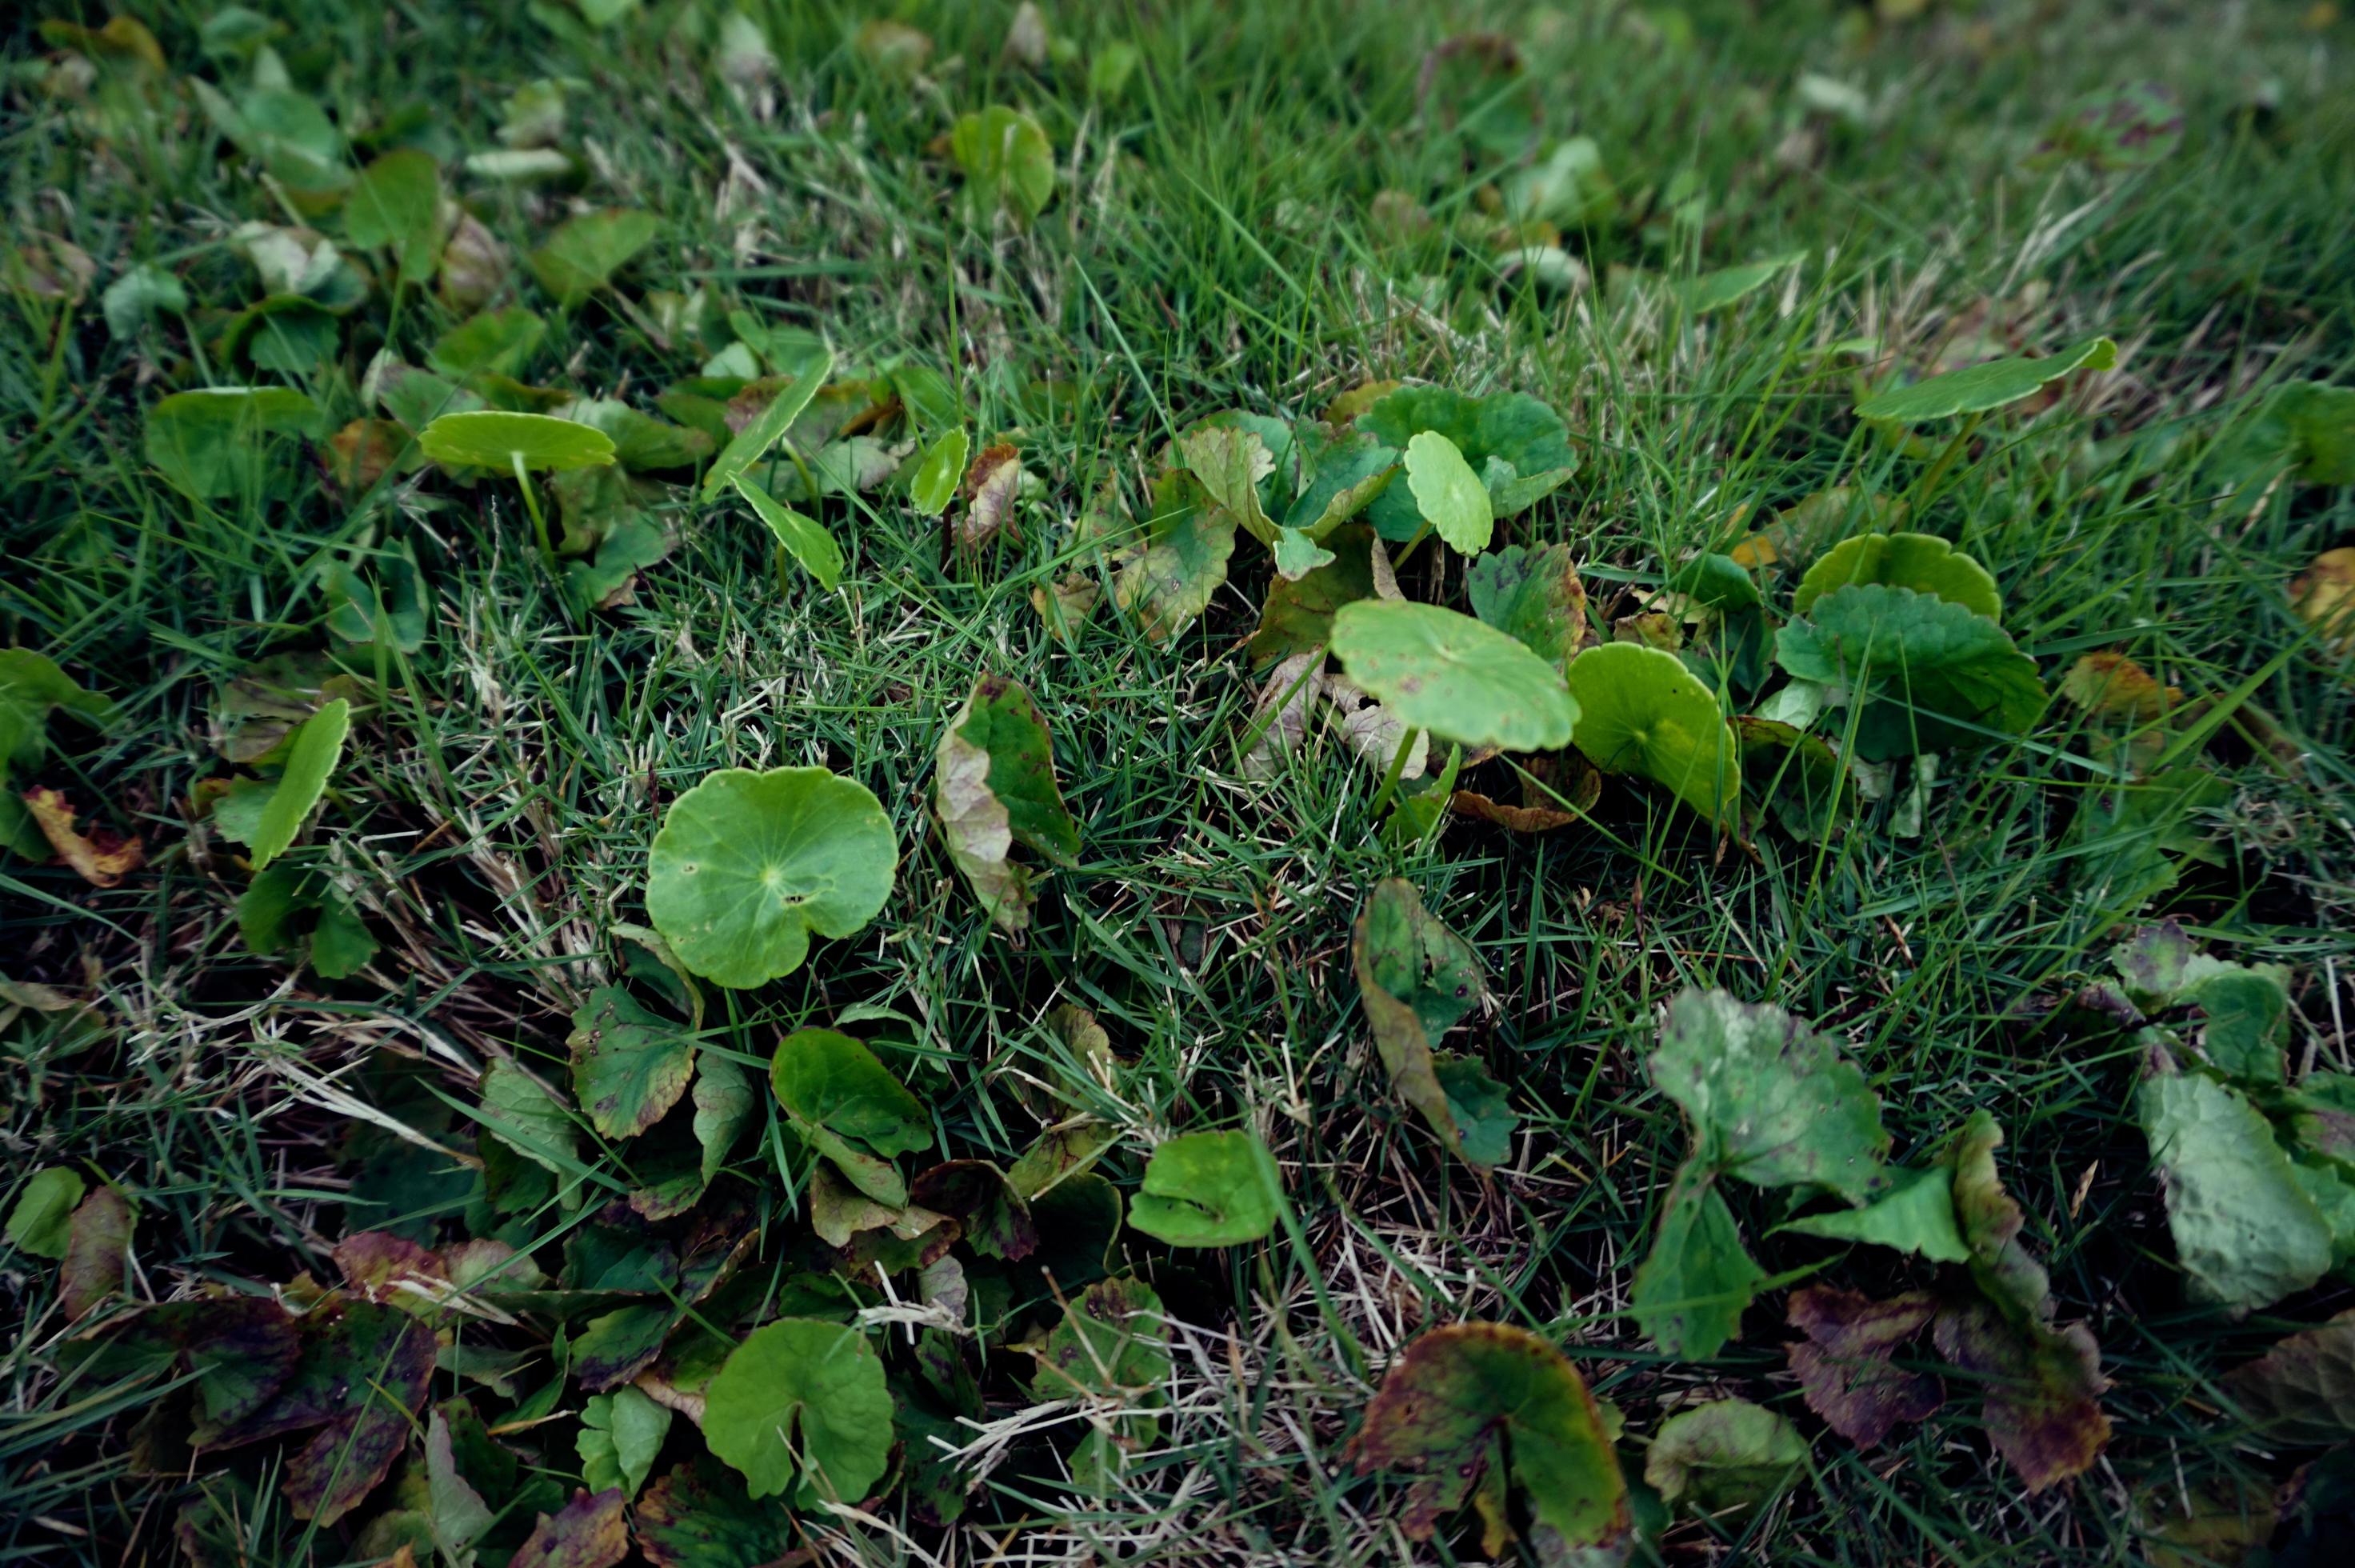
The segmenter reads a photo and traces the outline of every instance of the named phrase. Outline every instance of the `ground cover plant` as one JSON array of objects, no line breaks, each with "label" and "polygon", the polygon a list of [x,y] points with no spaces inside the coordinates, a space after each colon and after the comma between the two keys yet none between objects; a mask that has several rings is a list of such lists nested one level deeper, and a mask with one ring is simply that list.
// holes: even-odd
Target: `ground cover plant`
[{"label": "ground cover plant", "polygon": [[859,5],[776,0],[537,0],[524,6],[158,5],[8,12],[0,157],[0,1553],[22,1562],[732,1568],[783,1563],[2337,1563],[2355,1536],[2355,112],[2337,7],[2027,4]]}]

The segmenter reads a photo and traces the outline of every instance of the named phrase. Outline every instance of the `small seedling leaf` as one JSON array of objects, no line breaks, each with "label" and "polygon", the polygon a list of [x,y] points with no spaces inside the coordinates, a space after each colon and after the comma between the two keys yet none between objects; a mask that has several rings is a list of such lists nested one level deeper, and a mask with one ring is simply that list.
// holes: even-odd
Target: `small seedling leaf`
[{"label": "small seedling leaf", "polygon": [[911,498],[917,514],[929,517],[940,516],[955,495],[966,467],[970,443],[967,432],[961,426],[946,430],[926,452],[911,483]]},{"label": "small seedling leaf", "polygon": [[2030,397],[2048,385],[2079,369],[2107,370],[2116,363],[2116,346],[2110,337],[2094,336],[2044,358],[2008,357],[1957,369],[1865,399],[1854,411],[1861,418],[1912,425],[1962,414],[1983,413]]},{"label": "small seedling leaf", "polygon": [[257,816],[249,843],[251,862],[258,871],[290,847],[323,795],[341,756],[350,726],[350,704],[339,697],[325,703],[293,732],[281,776]]},{"label": "small seedling leaf", "polygon": [[736,492],[749,504],[783,549],[792,555],[817,581],[822,590],[832,592],[839,583],[845,561],[840,547],[819,522],[777,501],[749,476],[740,474],[731,480]]},{"label": "small seedling leaf", "polygon": [[445,413],[433,420],[419,436],[420,448],[427,457],[450,468],[481,467],[507,475],[518,466],[527,471],[565,471],[603,466],[613,463],[616,450],[611,437],[591,426],[547,415],[493,411]]},{"label": "small seedling leaf", "polygon": [[819,391],[833,368],[832,351],[818,342],[798,344],[780,371],[787,382],[730,442],[707,471],[701,487],[701,499],[709,503],[740,475],[748,473],[788,431]]},{"label": "small seedling leaf", "polygon": [[1475,556],[1486,549],[1493,535],[1495,517],[1489,494],[1454,442],[1437,431],[1423,431],[1411,437],[1404,449],[1403,464],[1409,489],[1421,514],[1441,539],[1463,555]]}]

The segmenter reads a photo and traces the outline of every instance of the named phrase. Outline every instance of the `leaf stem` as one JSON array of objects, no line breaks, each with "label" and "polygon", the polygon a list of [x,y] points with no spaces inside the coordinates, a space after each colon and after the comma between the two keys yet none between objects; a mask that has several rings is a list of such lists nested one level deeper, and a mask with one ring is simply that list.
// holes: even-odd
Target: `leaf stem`
[{"label": "leaf stem", "polygon": [[1380,788],[1372,803],[1372,810],[1378,817],[1393,796],[1401,774],[1405,760],[1423,732],[1418,727],[1408,727],[1402,731],[1400,741],[1390,763]]},{"label": "leaf stem", "polygon": [[537,539],[543,564],[553,576],[558,569],[549,532],[534,488],[519,452],[510,452],[513,475],[517,480],[535,526]]}]

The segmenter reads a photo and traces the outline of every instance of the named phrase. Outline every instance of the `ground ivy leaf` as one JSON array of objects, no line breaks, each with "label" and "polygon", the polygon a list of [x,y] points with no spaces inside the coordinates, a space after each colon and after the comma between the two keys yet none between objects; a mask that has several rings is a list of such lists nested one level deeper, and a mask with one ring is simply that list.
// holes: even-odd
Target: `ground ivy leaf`
[{"label": "ground ivy leaf", "polygon": [[572,1016],[572,1031],[567,1042],[572,1057],[575,1094],[597,1130],[608,1137],[632,1137],[645,1131],[665,1116],[686,1091],[695,1068],[696,1050],[678,1024],[648,1011],[619,987],[595,988]]},{"label": "ground ivy leaf", "polygon": [[1961,368],[1878,394],[1855,405],[1859,418],[1912,424],[1963,414],[1986,412],[2029,397],[2081,368],[2105,371],[2115,364],[2116,346],[2109,337],[2093,336],[2043,358],[2009,357]]},{"label": "ground ivy leaf", "polygon": [[1567,684],[1581,710],[1573,741],[1582,754],[1607,773],[1636,773],[1659,784],[1714,824],[1731,825],[1739,808],[1741,774],[1733,740],[1717,699],[1675,654],[1629,642],[1616,642],[1587,649],[1570,663]]},{"label": "ground ivy leaf", "polygon": [[1807,1458],[1808,1447],[1797,1429],[1784,1416],[1743,1400],[1721,1400],[1680,1411],[1663,1424],[1647,1451],[1644,1477],[1668,1503],[1686,1502],[1697,1511],[1712,1515],[1753,1509],[1775,1496]]},{"label": "ground ivy leaf", "polygon": [[[1132,1277],[1099,1281],[1066,1303],[1063,1317],[1039,1349],[1031,1392],[1039,1400],[1080,1398],[1093,1410],[1092,1426],[1072,1463],[1073,1479],[1081,1485],[1100,1488],[1108,1478],[1102,1473],[1118,1462],[1113,1456],[1132,1454],[1151,1442],[1159,1428],[1153,1409],[1167,1403],[1166,1390],[1173,1365],[1161,1300],[1147,1285]],[[1103,1409],[1108,1404],[1123,1407],[1117,1413]]]},{"label": "ground ivy leaf", "polygon": [[[1391,448],[1404,450],[1415,434],[1433,431],[1447,438],[1476,474],[1487,472],[1492,458],[1501,460],[1514,473],[1508,494],[1491,496],[1496,516],[1512,517],[1567,480],[1578,463],[1561,416],[1539,400],[1523,393],[1502,392],[1477,399],[1443,387],[1396,387],[1356,416],[1355,427]],[[1367,511],[1376,531],[1384,539],[1401,542],[1412,538],[1423,520],[1410,487],[1393,483],[1373,500]]]},{"label": "ground ivy leaf", "polygon": [[1377,885],[1352,929],[1352,961],[1363,1007],[1381,1060],[1401,1098],[1422,1114],[1447,1148],[1479,1166],[1437,1072],[1432,1043],[1487,995],[1483,971],[1472,946],[1426,911],[1412,883],[1390,878]]},{"label": "ground ivy leaf", "polygon": [[1710,1173],[1690,1162],[1679,1171],[1664,1205],[1655,1243],[1633,1278],[1631,1306],[1637,1326],[1668,1355],[1685,1360],[1708,1360],[1738,1334],[1741,1318],[1766,1276],[1743,1248],[1737,1225]]},{"label": "ground ivy leaf", "polygon": [[2097,1343],[2083,1324],[2053,1328],[2049,1275],[2019,1240],[2026,1216],[2002,1186],[1993,1156],[2004,1138],[1991,1114],[1976,1111],[1940,1157],[1952,1168],[1957,1225],[1972,1254],[1969,1271],[1983,1297],[1948,1302],[1934,1326],[1940,1353],[1983,1382],[1986,1422],[1996,1446],[2033,1492],[2089,1469],[2107,1443],[2111,1426],[2098,1402],[2105,1388]]},{"label": "ground ivy leaf", "polygon": [[1180,437],[1177,443],[1180,458],[1215,506],[1227,513],[1246,532],[1263,544],[1275,545],[1278,528],[1262,508],[1258,485],[1273,471],[1276,462],[1268,446],[1257,433],[1240,426],[1204,424]]},{"label": "ground ivy leaf", "polygon": [[1333,614],[1341,605],[1375,595],[1375,580],[1372,565],[1373,534],[1361,525],[1338,528],[1323,541],[1334,551],[1334,561],[1312,570],[1295,582],[1280,576],[1271,583],[1257,628],[1248,646],[1248,655],[1256,667],[1322,650],[1329,637]]},{"label": "ground ivy leaf", "polygon": [[794,1504],[810,1509],[825,1499],[851,1504],[863,1499],[887,1469],[893,1432],[893,1408],[881,1361],[861,1333],[839,1324],[784,1317],[755,1330],[739,1345],[707,1387],[703,1431],[711,1452],[743,1475],[751,1498],[776,1496],[795,1483]]},{"label": "ground ivy leaf", "polygon": [[1276,1224],[1282,1202],[1282,1177],[1271,1154],[1253,1134],[1241,1130],[1181,1135],[1156,1145],[1127,1217],[1132,1227],[1177,1246],[1221,1247],[1252,1243],[1267,1235]]},{"label": "ground ivy leaf", "polygon": [[378,156],[362,171],[345,200],[343,213],[346,239],[358,249],[392,249],[400,280],[420,284],[431,277],[441,251],[441,191],[438,164],[430,153],[405,147]]},{"label": "ground ivy leaf", "polygon": [[61,1263],[59,1301],[67,1321],[78,1320],[92,1308],[112,1298],[122,1288],[134,1217],[129,1202],[113,1188],[102,1185],[95,1189],[75,1207],[69,1220],[67,1244]]},{"label": "ground ivy leaf", "polygon": [[1335,553],[1323,548],[1303,531],[1287,526],[1278,530],[1273,548],[1275,564],[1278,574],[1286,581],[1297,581],[1318,569],[1331,564],[1337,559]]},{"label": "ground ivy leaf", "polygon": [[1332,620],[1331,646],[1353,681],[1406,724],[1470,747],[1492,746],[1514,752],[1555,750],[1568,742],[1581,713],[1559,670],[1514,638],[1471,617],[1434,605],[1395,600],[1365,599],[1340,605]]},{"label": "ground ivy leaf", "polygon": [[339,760],[350,728],[350,704],[338,697],[325,703],[295,731],[290,742],[284,765],[272,791],[255,816],[249,845],[252,865],[259,871],[289,848],[320,799]]},{"label": "ground ivy leaf", "polygon": [[2226,1372],[2219,1385],[2257,1433],[2270,1442],[2296,1446],[2328,1446],[2355,1439],[2355,1309],[2349,1309],[2317,1327],[2279,1340],[2264,1355]]},{"label": "ground ivy leaf", "polygon": [[1892,1360],[1897,1350],[1912,1342],[1934,1320],[1939,1304],[1928,1292],[1914,1292],[1877,1302],[1857,1292],[1811,1285],[1794,1292],[1786,1306],[1787,1321],[1807,1337],[1788,1346],[1786,1353],[1808,1406],[1838,1433],[1860,1448],[1877,1447],[1897,1425],[1923,1421],[1943,1403],[1944,1388],[1935,1375],[1900,1369]]},{"label": "ground ivy leaf", "polygon": [[672,804],[653,843],[645,897],[652,923],[692,973],[730,987],[753,987],[794,971],[807,953],[811,933],[837,939],[853,934],[873,919],[890,895],[899,850],[888,815],[866,786],[819,767],[783,767],[762,773],[732,768],[712,772]]},{"label": "ground ivy leaf", "polygon": [[1493,536],[1495,517],[1489,494],[1454,442],[1437,431],[1425,430],[1411,437],[1403,450],[1402,462],[1409,489],[1423,517],[1448,545],[1465,556],[1476,556],[1487,548]]},{"label": "ground ivy leaf", "polygon": [[951,130],[951,153],[966,181],[967,206],[974,217],[986,222],[1002,209],[1022,227],[1035,219],[1053,197],[1055,187],[1054,152],[1046,133],[1031,116],[1004,105],[992,104],[979,112],[961,114]]},{"label": "ground ivy leaf", "polygon": [[554,1514],[540,1513],[535,1527],[508,1560],[509,1568],[613,1568],[630,1553],[623,1492],[617,1488],[592,1493],[577,1489],[571,1499]]},{"label": "ground ivy leaf", "polygon": [[1400,1526],[1412,1540],[1429,1540],[1442,1517],[1461,1508],[1492,1467],[1506,1465],[1526,1504],[1540,1562],[1566,1561],[1569,1550],[1618,1543],[1632,1527],[1625,1481],[1595,1403],[1575,1368],[1552,1344],[1523,1329],[1499,1323],[1466,1322],[1433,1329],[1414,1339],[1391,1364],[1350,1448],[1359,1474],[1392,1469],[1415,1475]]},{"label": "ground ivy leaf", "polygon": [[1951,1169],[1943,1165],[1920,1170],[1893,1172],[1891,1187],[1866,1207],[1807,1215],[1778,1228],[1828,1239],[1876,1244],[1942,1263],[1967,1263],[1971,1255],[1955,1224]]},{"label": "ground ivy leaf", "polygon": [[1824,594],[1857,582],[1902,587],[1960,605],[1991,621],[2001,622],[2001,598],[1993,576],[1975,560],[1935,536],[1903,532],[1895,534],[1868,533],[1843,541],[1811,565],[1793,595],[1793,612],[1805,617]]},{"label": "ground ivy leaf", "polygon": [[1018,1262],[1030,1255],[1039,1244],[1039,1232],[1027,1200],[997,1166],[986,1160],[968,1159],[945,1162],[922,1172],[910,1185],[910,1202],[925,1210],[953,1217],[960,1222],[964,1240],[981,1256]]},{"label": "ground ivy leaf", "polygon": [[1891,1140],[1881,1125],[1880,1103],[1860,1071],[1839,1056],[1834,1042],[1773,1005],[1743,1005],[1723,991],[1686,990],[1670,1003],[1648,1068],[1657,1085],[1686,1111],[1701,1160],[1760,1187],[1817,1186],[1859,1203],[1887,1189],[1883,1162]]},{"label": "ground ivy leaf", "polygon": [[1851,585],[1829,592],[1815,603],[1812,621],[1786,624],[1776,633],[1776,659],[1789,674],[1803,679],[1851,686],[1867,704],[1858,721],[1857,750],[1865,759],[1875,762],[1932,751],[1976,751],[2001,737],[2025,733],[2043,713],[2047,699],[2034,664],[1995,623],[1958,603],[1878,583]]},{"label": "ground ivy leaf", "polygon": [[678,1466],[654,1482],[638,1500],[632,1521],[639,1550],[655,1568],[739,1568],[786,1560],[803,1538],[791,1510],[755,1501],[734,1473],[707,1457]]},{"label": "ground ivy leaf", "polygon": [[1155,489],[1154,514],[1142,545],[1123,552],[1114,584],[1114,602],[1123,611],[1135,611],[1146,632],[1156,642],[1167,644],[1207,608],[1218,588],[1226,581],[1238,527],[1231,514],[1209,503],[1189,474],[1167,475]]},{"label": "ground ivy leaf", "polygon": [[2137,1111],[2153,1156],[2165,1179],[2169,1220],[2190,1297],[2240,1314],[2264,1307],[2317,1283],[2332,1265],[2332,1228],[2307,1195],[2265,1118],[2236,1091],[2196,1073],[2166,1072],[2145,1080],[2137,1093]]},{"label": "ground ivy leaf", "polygon": [[661,226],[658,217],[645,211],[608,208],[581,213],[568,219],[526,258],[531,270],[545,289],[568,309],[584,303],[658,236]]},{"label": "ground ivy leaf", "polygon": [[701,1149],[700,1171],[706,1185],[717,1178],[742,1126],[755,1106],[756,1093],[751,1075],[736,1061],[709,1051],[702,1053],[691,1096],[694,1107],[691,1127]]},{"label": "ground ivy leaf", "polygon": [[846,561],[840,547],[822,524],[802,513],[781,504],[745,475],[739,475],[731,481],[736,492],[748,503],[776,540],[828,592],[837,588]]},{"label": "ground ivy leaf", "polygon": [[593,1395],[584,1403],[581,1430],[576,1435],[576,1452],[583,1464],[582,1478],[593,1491],[619,1490],[624,1499],[634,1497],[649,1473],[673,1420],[673,1411],[658,1403],[634,1385],[623,1385],[608,1395]]},{"label": "ground ivy leaf", "polygon": [[80,1174],[67,1167],[49,1167],[33,1173],[17,1195],[5,1227],[7,1239],[22,1251],[50,1260],[63,1260],[70,1241],[72,1216],[87,1189]]},{"label": "ground ivy leaf", "polygon": [[1465,568],[1465,589],[1475,614],[1481,621],[1516,638],[1550,664],[1564,665],[1575,655],[1588,635],[1587,597],[1568,546],[1557,544],[1541,547],[1514,545],[1482,556]]}]

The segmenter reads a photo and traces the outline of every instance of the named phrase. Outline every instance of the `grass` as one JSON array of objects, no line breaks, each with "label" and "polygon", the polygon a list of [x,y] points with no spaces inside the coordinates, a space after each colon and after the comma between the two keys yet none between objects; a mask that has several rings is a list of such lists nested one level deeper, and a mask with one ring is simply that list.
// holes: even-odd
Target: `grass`
[{"label": "grass", "polygon": [[[1161,1439],[1110,1496],[1077,1494],[1062,1477],[1071,1412],[1031,1411],[1002,1350],[989,1385],[985,1475],[964,1522],[929,1527],[899,1497],[869,1517],[805,1519],[825,1561],[1463,1562],[1477,1531],[1412,1543],[1395,1525],[1401,1485],[1354,1475],[1345,1446],[1383,1363],[1423,1328],[1471,1317],[1518,1323],[1558,1341],[1641,1435],[1679,1400],[1740,1394],[1792,1414],[1814,1440],[1813,1461],[1777,1501],[1744,1518],[1679,1519],[1659,1541],[1669,1560],[1782,1563],[2200,1562],[2159,1558],[2149,1531],[2229,1479],[2270,1486],[2292,1457],[2235,1439],[2215,1377],[2355,1298],[2327,1285],[2240,1323],[2184,1306],[2158,1188],[2133,1117],[2137,1053],[2035,1022],[2126,926],[2172,912],[2215,952],[2291,965],[2294,1056],[2353,1068],[2345,1016],[2355,957],[2355,684],[2342,655],[2296,618],[2289,580],[2318,552],[2355,538],[2347,491],[2218,496],[2204,460],[2236,410],[2290,379],[2344,380],[2355,354],[2355,119],[2345,24],[2295,7],[1935,6],[1919,22],[1876,26],[1860,7],[1479,8],[1513,42],[1517,76],[1433,55],[1446,25],[1432,8],[1391,4],[1055,7],[1080,60],[1033,71],[1003,59],[1010,6],[898,7],[934,38],[933,70],[910,83],[848,46],[856,6],[750,5],[776,73],[741,95],[724,89],[699,38],[712,7],[661,3],[602,33],[557,6],[269,6],[299,84],[349,126],[386,126],[412,105],[452,154],[490,147],[506,95],[564,79],[586,200],[655,213],[661,237],[632,267],[632,302],[705,289],[765,322],[823,331],[850,364],[903,354],[957,378],[981,432],[1020,427],[1042,492],[999,540],[944,556],[938,533],[888,490],[835,505],[850,566],[835,594],[783,585],[765,533],[672,496],[677,551],[639,577],[634,603],[585,615],[539,563],[513,485],[400,481],[350,497],[288,442],[262,482],[217,504],[192,503],[144,461],[142,412],[215,364],[217,321],[255,296],[239,222],[284,219],[250,162],[208,133],[177,79],[240,80],[198,48],[207,7],[142,6],[176,79],[154,115],[113,114],[112,78],[68,94],[31,8],[1,24],[0,150],[13,247],[53,236],[96,264],[91,296],[69,305],[18,287],[0,325],[0,633],[115,697],[123,716],[100,732],[61,726],[42,777],[144,841],[148,865],[101,891],[60,866],[0,859],[13,980],[57,987],[97,1010],[6,1024],[9,1182],[52,1164],[104,1175],[136,1201],[130,1296],[162,1300],[336,1277],[328,1251],[369,1228],[463,1233],[470,1178],[433,1175],[390,1130],[472,1138],[475,1072],[507,1054],[565,1083],[569,1017],[587,989],[618,971],[617,921],[639,919],[648,840],[667,802],[713,768],[821,763],[872,789],[902,847],[884,915],[755,992],[715,994],[705,1049],[759,1069],[784,1030],[886,1008],[944,1151],[1010,1160],[1038,1126],[1046,1088],[1118,1129],[1124,1186],[1157,1140],[1180,1129],[1248,1125],[1287,1171],[1297,1233],[1227,1253],[1136,1254],[1154,1273],[1175,1339]],[[2128,824],[2086,841],[2076,813],[2106,780],[2065,710],[1934,780],[1917,832],[1899,832],[1902,791],[1801,844],[1776,831],[1737,846],[1659,794],[1616,787],[1595,821],[1536,839],[1459,822],[1423,845],[1394,848],[1369,810],[1379,779],[1329,743],[1263,786],[1236,765],[1256,691],[1241,649],[1266,577],[1247,540],[1209,611],[1167,648],[1102,608],[1071,646],[1049,635],[1029,598],[1071,571],[1096,571],[1071,524],[1108,475],[1134,492],[1164,440],[1227,408],[1313,413],[1369,377],[1523,390],[1561,410],[1582,453],[1577,478],[1521,521],[1528,537],[1572,545],[1600,621],[1699,550],[1833,485],[1897,497],[1921,476],[1847,415],[1895,372],[2110,333],[2120,369],[2049,408],[1996,418],[1916,518],[1994,572],[2009,627],[2056,681],[2069,660],[2117,648],[2189,694],[2252,696],[2296,741],[2297,766],[2228,747],[2215,763],[2230,796],[2191,824],[2218,851],[2148,901],[2113,871],[2139,850]],[[1841,1034],[1887,1104],[1901,1157],[1932,1151],[1970,1110],[1991,1110],[2063,1320],[2085,1320],[2103,1345],[2115,1437],[2101,1465],[2068,1488],[2027,1497],[1990,1456],[1972,1392],[1870,1454],[1822,1431],[1785,1371],[1778,1309],[1760,1306],[1740,1341],[1706,1364],[1651,1349],[1627,1315],[1629,1287],[1685,1131],[1639,1064],[1660,1007],[1687,985],[1773,1001]],[[163,1562],[176,1525],[196,1561],[367,1562],[355,1531],[289,1517],[266,1450],[218,1472],[146,1473],[134,1424],[156,1391],[80,1371],[52,1267],[1,1256],[0,1560]],[[385,693],[362,720],[304,862],[328,869],[384,944],[363,973],[336,983],[248,953],[234,901],[245,880],[231,847],[190,820],[197,782],[226,772],[212,748],[218,694],[273,652],[332,648]],[[1390,1093],[1358,1008],[1348,927],[1377,880],[1400,874],[1479,949],[1498,1004],[1462,1047],[1497,1072],[1521,1112],[1513,1158],[1491,1182],[1448,1164]],[[1046,713],[1082,861],[1056,879],[1025,942],[990,929],[930,826],[932,758],[944,721],[984,670],[1022,681]],[[1497,128],[1531,102],[1548,136],[1590,136],[1621,196],[1622,217],[1567,240],[1596,285],[1569,294],[1505,273],[1459,231],[1521,144]],[[1028,108],[1054,139],[1054,205],[1027,232],[970,223],[933,149],[955,113],[996,100]],[[693,361],[603,300],[568,314],[512,279],[550,329],[527,379],[645,402]],[[2028,155],[2053,115],[2105,83],[2153,80],[2179,97],[2180,149],[2140,171],[2041,168]],[[431,635],[400,656],[340,644],[323,629],[323,572],[408,543],[432,594]],[[360,377],[379,344],[412,360],[456,317],[428,294],[346,317],[336,353],[282,379],[361,413]],[[1783,252],[1804,262],[1742,304],[1695,321],[1627,275],[1671,278]],[[140,261],[181,274],[201,328],[178,320],[118,338],[95,292]],[[730,1178],[766,1237],[764,1257],[799,1229],[765,1132]],[[1886,1294],[1903,1267],[1785,1236],[1761,1257]],[[518,251],[560,216],[561,197],[462,181]],[[1095,1011],[1122,1058],[1110,1083],[1091,1075],[1048,1023],[1058,1004]],[[527,1472],[568,1491],[576,1472],[569,1418],[514,1438]],[[1866,123],[1808,112],[1794,88],[1803,72],[1852,83]],[[1109,101],[1090,96],[1085,61],[1132,38],[1143,63]],[[1378,192],[1409,192],[1434,222],[1403,237],[1372,217]],[[584,1139],[600,1186],[620,1190],[643,1156]],[[1781,1216],[1762,1193],[1735,1199],[1753,1243]],[[551,1268],[578,1217],[531,1217]],[[1869,336],[1885,357],[1859,367],[1822,346]],[[1672,223],[1670,192],[1700,192],[1698,224]]]}]

